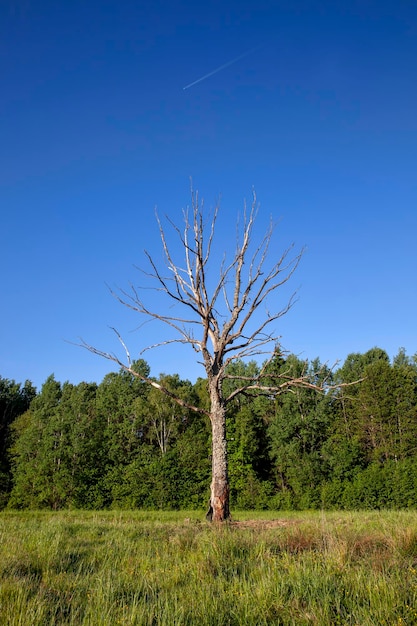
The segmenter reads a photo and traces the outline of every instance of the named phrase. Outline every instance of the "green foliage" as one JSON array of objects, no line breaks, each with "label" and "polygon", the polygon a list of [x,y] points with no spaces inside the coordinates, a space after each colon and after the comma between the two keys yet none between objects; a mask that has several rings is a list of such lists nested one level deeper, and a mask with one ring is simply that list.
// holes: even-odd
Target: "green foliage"
[{"label": "green foliage", "polygon": [[[280,393],[250,389],[247,393],[235,396],[228,406],[227,421],[228,452],[232,507],[244,509],[340,509],[417,507],[417,359],[400,350],[391,363],[383,350],[374,348],[363,354],[350,354],[342,366],[333,374],[317,360],[310,362],[277,354],[266,369],[271,387],[293,377],[303,376],[314,385],[324,381],[343,385],[322,394],[305,386]],[[211,469],[210,423],[208,417],[180,406],[139,378],[122,370],[107,375],[99,385],[59,383],[50,375],[37,395],[29,382],[22,386],[0,378],[0,505],[12,508],[83,508],[202,509],[207,502]],[[200,379],[193,385],[176,375],[161,374],[156,381],[191,405],[208,409],[207,381]],[[224,395],[229,395],[245,381],[259,373],[261,367],[254,362],[238,361],[229,367],[223,389]],[[149,366],[142,359],[133,365],[144,376],[149,376]]]},{"label": "green foliage", "polygon": [[8,499],[12,484],[10,461],[8,452],[11,444],[11,438],[10,427],[13,422],[29,408],[30,403],[37,393],[30,381],[26,381],[23,386],[12,380],[5,379],[0,376],[0,509],[4,507]]},{"label": "green foliage", "polygon": [[343,480],[335,479],[323,485],[322,492],[322,507],[326,509],[354,509],[417,508],[417,459],[409,458],[397,462],[390,459],[383,464],[372,463],[362,470],[358,471],[352,480]]},{"label": "green foliage", "polygon": [[[275,401],[275,413],[271,421],[268,432],[271,443],[271,450],[276,478],[283,490],[290,490],[292,505],[299,509],[319,507],[320,503],[320,485],[326,478],[329,469],[322,451],[330,434],[332,419],[332,398],[311,388],[295,388],[292,392],[278,395]],[[312,383],[316,382],[317,371],[324,377],[329,377],[330,373],[317,361],[307,365],[295,357],[291,357],[279,367],[282,373],[298,377],[304,373]]]},{"label": "green foliage", "polygon": [[[231,487],[231,501],[232,505],[242,509],[247,508],[268,508],[273,487],[269,479],[271,475],[271,464],[269,450],[269,442],[267,436],[267,416],[265,410],[271,401],[256,394],[236,396],[228,408],[227,421],[229,472]],[[242,380],[255,376],[259,371],[258,365],[253,361],[246,363],[238,361],[229,366],[226,375],[234,378],[226,378],[224,384],[223,391],[226,397],[242,384]]]},{"label": "green foliage", "polygon": [[40,393],[33,401],[29,411],[16,421],[13,426],[15,440],[12,449],[14,483],[10,499],[9,506],[20,508],[24,507],[41,508],[45,507],[54,509],[84,506],[88,508],[102,505],[102,499],[97,492],[97,484],[101,475],[100,470],[103,458],[103,450],[101,445],[103,422],[95,409],[96,384],[82,383],[76,387],[66,382],[62,387],[52,376],[47,379]]},{"label": "green foliage", "polygon": [[[108,461],[103,482],[107,493],[108,506],[126,508],[136,507],[147,508],[173,508],[201,506],[208,486],[210,465],[208,456],[208,425],[200,416],[178,405],[155,389],[124,372],[105,378],[98,390],[98,405],[105,414],[107,426],[105,432]],[[198,404],[198,397],[189,381],[181,381],[178,376],[161,375],[158,382],[190,404]]]}]

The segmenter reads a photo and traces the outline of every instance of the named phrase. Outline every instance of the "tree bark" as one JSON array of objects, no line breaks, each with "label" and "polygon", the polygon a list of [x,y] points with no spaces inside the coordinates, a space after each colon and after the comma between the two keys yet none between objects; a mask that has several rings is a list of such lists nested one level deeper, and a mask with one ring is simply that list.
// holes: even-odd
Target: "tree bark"
[{"label": "tree bark", "polygon": [[217,522],[221,522],[226,520],[230,517],[229,498],[230,491],[229,484],[226,433],[226,407],[222,395],[221,390],[218,386],[217,381],[210,381],[210,393],[211,405],[210,416],[212,428],[212,471],[211,494],[207,519]]}]

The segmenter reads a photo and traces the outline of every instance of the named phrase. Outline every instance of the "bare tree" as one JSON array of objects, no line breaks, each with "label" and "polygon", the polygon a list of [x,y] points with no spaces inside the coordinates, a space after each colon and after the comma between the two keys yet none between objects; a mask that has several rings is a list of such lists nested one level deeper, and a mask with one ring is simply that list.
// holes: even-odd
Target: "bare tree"
[{"label": "bare tree", "polygon": [[[222,521],[229,518],[229,486],[226,429],[226,406],[237,395],[263,392],[274,395],[295,386],[318,387],[305,376],[296,377],[282,375],[272,383],[266,365],[280,350],[279,340],[274,323],[289,311],[294,301],[294,293],[279,310],[267,310],[266,306],[277,290],[288,282],[300,262],[303,252],[293,253],[292,245],[277,258],[270,262],[270,257],[276,255],[271,246],[274,229],[272,221],[258,245],[253,242],[253,232],[257,210],[257,201],[254,193],[250,209],[244,208],[242,223],[237,225],[236,248],[229,258],[226,253],[215,270],[214,239],[219,208],[216,206],[209,224],[205,224],[203,206],[199,201],[198,194],[191,191],[191,207],[183,212],[183,229],[168,221],[178,238],[182,255],[182,264],[175,263],[173,251],[168,244],[166,230],[156,214],[165,261],[165,270],[160,269],[151,255],[145,251],[150,267],[147,276],[153,279],[156,290],[164,293],[181,311],[178,315],[152,310],[143,300],[143,290],[132,286],[129,291],[121,290],[112,293],[123,304],[149,319],[157,320],[169,326],[176,335],[172,338],[144,349],[175,343],[190,345],[200,358],[207,376],[210,406],[208,411],[189,405],[158,382],[144,378],[135,371],[127,346],[118,332],[113,328],[124,349],[126,360],[122,361],[116,354],[101,351],[83,341],[82,345],[92,352],[113,361],[135,376],[139,376],[183,406],[209,414],[212,428],[212,479],[208,518],[214,521]],[[232,393],[225,397],[222,383],[229,377],[228,367],[234,360],[268,354],[260,373],[253,377],[239,377]]]}]

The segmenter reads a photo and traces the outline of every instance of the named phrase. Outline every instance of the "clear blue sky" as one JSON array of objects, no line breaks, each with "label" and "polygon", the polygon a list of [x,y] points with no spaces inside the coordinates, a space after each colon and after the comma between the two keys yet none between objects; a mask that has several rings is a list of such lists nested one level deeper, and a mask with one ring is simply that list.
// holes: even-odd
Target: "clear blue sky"
[{"label": "clear blue sky", "polygon": [[[133,332],[140,322],[110,296],[105,284],[124,288],[140,279],[133,265],[144,266],[144,248],[161,258],[153,207],[179,222],[182,208],[189,202],[189,176],[210,208],[221,193],[223,220],[218,246],[228,248],[237,213],[254,186],[260,203],[259,236],[271,215],[278,224],[272,255],[291,243],[308,248],[291,285],[300,291],[298,301],[279,327],[285,348],[306,358],[318,357],[330,363],[378,345],[393,356],[402,345],[410,355],[417,352],[417,4],[413,1],[226,1],[200,3],[194,1],[2,0],[0,7],[0,246],[2,279],[0,317],[0,375],[21,382],[30,378],[38,388],[52,372],[59,381],[100,381],[113,365],[67,343],[81,338],[107,351],[117,348],[109,326],[118,327],[135,355],[159,335],[153,324]],[[171,347],[144,354],[154,374],[175,372],[193,380],[204,371],[196,365],[194,352],[177,352]],[[185,90],[185,86],[212,72],[210,76]]]}]

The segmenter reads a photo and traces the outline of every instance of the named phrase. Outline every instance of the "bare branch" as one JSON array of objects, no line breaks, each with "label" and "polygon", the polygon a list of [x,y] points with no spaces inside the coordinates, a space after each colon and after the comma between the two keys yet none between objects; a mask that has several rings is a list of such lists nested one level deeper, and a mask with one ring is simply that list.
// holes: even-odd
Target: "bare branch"
[{"label": "bare branch", "polygon": [[[356,385],[364,380],[363,378],[357,380],[349,383],[327,384],[325,379],[318,384],[311,381],[311,376],[305,374],[295,377],[290,374],[283,373],[275,376],[265,374],[261,374],[255,377],[250,377],[230,375],[225,374],[224,378],[232,380],[244,382],[241,386],[232,391],[224,400],[228,403],[238,395],[250,392],[254,392],[257,394],[266,394],[276,396],[288,391],[292,392],[297,388],[310,389],[322,394],[342,388]],[[271,384],[262,384],[262,378],[275,379],[282,382]]]},{"label": "bare branch", "polygon": [[[200,407],[197,407],[187,402],[153,379],[145,376],[133,369],[133,363],[127,364],[122,361],[113,353],[102,351],[87,343],[82,338],[77,345],[87,350],[92,353],[115,363],[123,370],[129,373],[133,376],[140,379],[145,383],[157,389],[162,393],[176,402],[180,406],[198,413],[209,415],[210,412]],[[118,336],[119,337],[117,331],[115,331]]]},{"label": "bare branch", "polygon": [[[253,190],[251,208],[244,206],[242,228],[237,227],[237,239],[235,253],[230,257],[226,254],[218,265],[219,273],[213,282],[215,274],[213,248],[215,232],[220,205],[216,204],[209,224],[205,225],[203,206],[197,193],[191,188],[191,207],[183,211],[183,229],[166,219],[178,238],[183,262],[177,263],[169,246],[166,231],[156,210],[155,214],[168,276],[164,275],[149,252],[144,251],[150,267],[150,272],[144,272],[154,283],[153,290],[164,294],[182,310],[178,315],[152,309],[143,299],[143,289],[130,284],[130,291],[110,289],[111,294],[122,304],[148,319],[164,323],[174,331],[175,336],[153,343],[142,349],[141,354],[151,349],[176,343],[189,345],[201,356],[208,378],[215,376],[220,382],[229,364],[237,359],[274,354],[274,348],[280,337],[272,328],[273,324],[288,312],[295,302],[295,292],[280,309],[271,312],[265,311],[261,319],[256,320],[257,314],[273,293],[288,282],[298,266],[304,251],[292,256],[293,245],[289,246],[271,266],[266,267],[275,228],[271,220],[265,233],[256,246],[252,243],[253,230],[258,211],[257,197]],[[112,360],[129,371],[131,361],[126,345],[115,330],[128,360],[124,365],[115,356],[88,348],[93,352]]]}]

